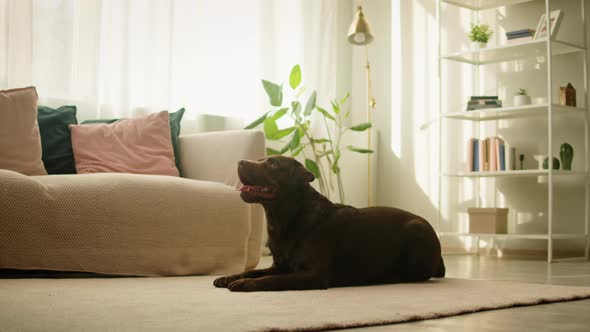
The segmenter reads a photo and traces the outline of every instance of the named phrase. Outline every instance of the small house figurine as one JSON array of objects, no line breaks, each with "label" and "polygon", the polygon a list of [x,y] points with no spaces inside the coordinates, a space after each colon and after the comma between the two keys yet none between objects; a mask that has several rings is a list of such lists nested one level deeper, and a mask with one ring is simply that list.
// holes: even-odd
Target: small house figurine
[{"label": "small house figurine", "polygon": [[576,90],[570,82],[566,87],[560,87],[560,104],[564,106],[569,106],[576,107]]}]

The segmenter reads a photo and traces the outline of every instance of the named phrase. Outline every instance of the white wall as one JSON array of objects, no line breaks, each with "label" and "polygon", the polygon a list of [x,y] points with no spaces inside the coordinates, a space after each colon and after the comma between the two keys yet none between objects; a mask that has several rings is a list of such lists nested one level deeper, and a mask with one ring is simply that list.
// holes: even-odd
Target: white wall
[{"label": "white wall", "polygon": [[[438,115],[437,47],[436,0],[400,1],[371,0],[362,2],[377,38],[370,46],[374,91],[378,107],[373,115],[377,138],[375,194],[377,204],[400,207],[419,214],[436,224],[438,212],[438,162],[439,144],[436,124],[424,130],[419,127]],[[546,208],[547,187],[532,179],[480,181],[481,188],[491,193],[483,204],[508,206],[511,210],[509,231],[526,233],[545,232],[547,222]],[[497,93],[510,105],[513,92],[519,87],[527,87],[533,97],[545,95],[546,62],[530,61],[489,67],[481,72],[484,83],[479,92]],[[502,121],[483,128],[482,136],[498,134],[508,138],[524,152],[527,158],[525,168],[536,167],[531,155],[546,152],[547,139],[534,139],[546,136],[547,126],[544,120],[519,120],[515,121]],[[456,180],[444,183],[442,194],[442,213],[444,225],[465,230],[467,221],[466,207],[473,206],[475,198],[470,180]],[[521,27],[535,27],[544,8],[544,2],[538,1],[503,10],[487,12],[483,20],[491,24],[496,33],[490,46],[503,42],[504,31]],[[554,219],[557,232],[577,232],[583,230],[583,189],[556,185],[554,193],[556,200]],[[445,110],[462,108],[467,96],[471,95],[472,77],[469,65],[444,65],[443,71],[447,81],[443,86],[442,102]],[[575,147],[574,169],[583,168],[583,128],[580,124],[581,117],[560,119],[554,129],[553,154],[557,156],[561,141],[567,141]],[[443,31],[443,50],[456,51],[469,45],[464,34],[472,18],[468,11],[455,11],[444,4],[447,29]],[[440,142],[442,152],[451,162],[444,165],[449,169],[462,170],[464,159],[464,143],[466,138],[475,135],[472,125],[460,126],[453,124],[446,127],[450,139]],[[578,103],[584,104],[581,60],[574,55],[569,55],[554,61],[554,78],[561,86],[571,80],[579,92]],[[552,1],[565,11],[558,39],[580,43],[582,39],[579,32],[580,15],[573,6],[579,6],[579,0]],[[363,70],[364,53],[356,48],[352,56],[353,69],[352,78],[353,108],[357,118],[363,116],[365,89]],[[366,199],[366,191],[361,188],[366,175],[364,163],[358,160],[349,167],[356,169],[355,176],[348,176],[345,182],[355,184],[353,204],[360,206]],[[545,241],[495,243],[500,247],[514,247],[530,249],[542,249],[547,246]],[[578,243],[559,241],[557,249],[569,249]],[[588,3],[585,10],[590,13]]]}]

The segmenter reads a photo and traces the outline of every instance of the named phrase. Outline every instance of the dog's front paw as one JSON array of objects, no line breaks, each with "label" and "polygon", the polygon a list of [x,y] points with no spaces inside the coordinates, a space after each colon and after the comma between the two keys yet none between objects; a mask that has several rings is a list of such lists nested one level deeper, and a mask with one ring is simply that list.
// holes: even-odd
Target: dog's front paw
[{"label": "dog's front paw", "polygon": [[247,279],[242,279],[234,281],[227,287],[230,291],[235,292],[248,292],[257,291],[258,289],[256,282],[254,279],[246,278]]},{"label": "dog's front paw", "polygon": [[222,288],[226,288],[233,282],[239,279],[239,276],[233,275],[231,276],[226,276],[215,279],[213,284],[214,284],[215,287]]}]

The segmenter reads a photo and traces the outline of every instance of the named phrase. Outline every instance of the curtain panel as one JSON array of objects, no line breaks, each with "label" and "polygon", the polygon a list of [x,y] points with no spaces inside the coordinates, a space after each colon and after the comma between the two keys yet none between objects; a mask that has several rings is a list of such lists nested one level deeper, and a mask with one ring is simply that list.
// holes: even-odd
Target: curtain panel
[{"label": "curtain panel", "polygon": [[268,101],[260,82],[262,78],[278,82],[287,80],[291,66],[301,63],[305,85],[327,99],[335,98],[338,60],[337,40],[345,37],[337,25],[339,0],[247,0],[0,0],[0,89],[33,85],[37,87],[41,103],[49,106],[78,105],[78,120],[97,118],[127,117],[167,109],[172,111],[185,106],[188,120],[200,114],[224,115],[250,120],[269,108]]}]

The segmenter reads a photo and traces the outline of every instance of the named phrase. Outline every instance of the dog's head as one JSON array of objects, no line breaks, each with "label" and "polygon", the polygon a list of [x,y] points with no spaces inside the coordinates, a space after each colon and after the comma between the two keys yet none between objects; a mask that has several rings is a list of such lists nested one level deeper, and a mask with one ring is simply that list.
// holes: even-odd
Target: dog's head
[{"label": "dog's head", "polygon": [[283,197],[292,197],[297,192],[308,186],[315,179],[314,175],[310,172],[301,164],[293,158],[282,156],[269,156],[269,157],[254,161],[242,160],[238,162],[238,171],[239,177],[243,185],[239,190],[241,191],[241,198],[248,203],[265,203],[274,201]]}]

